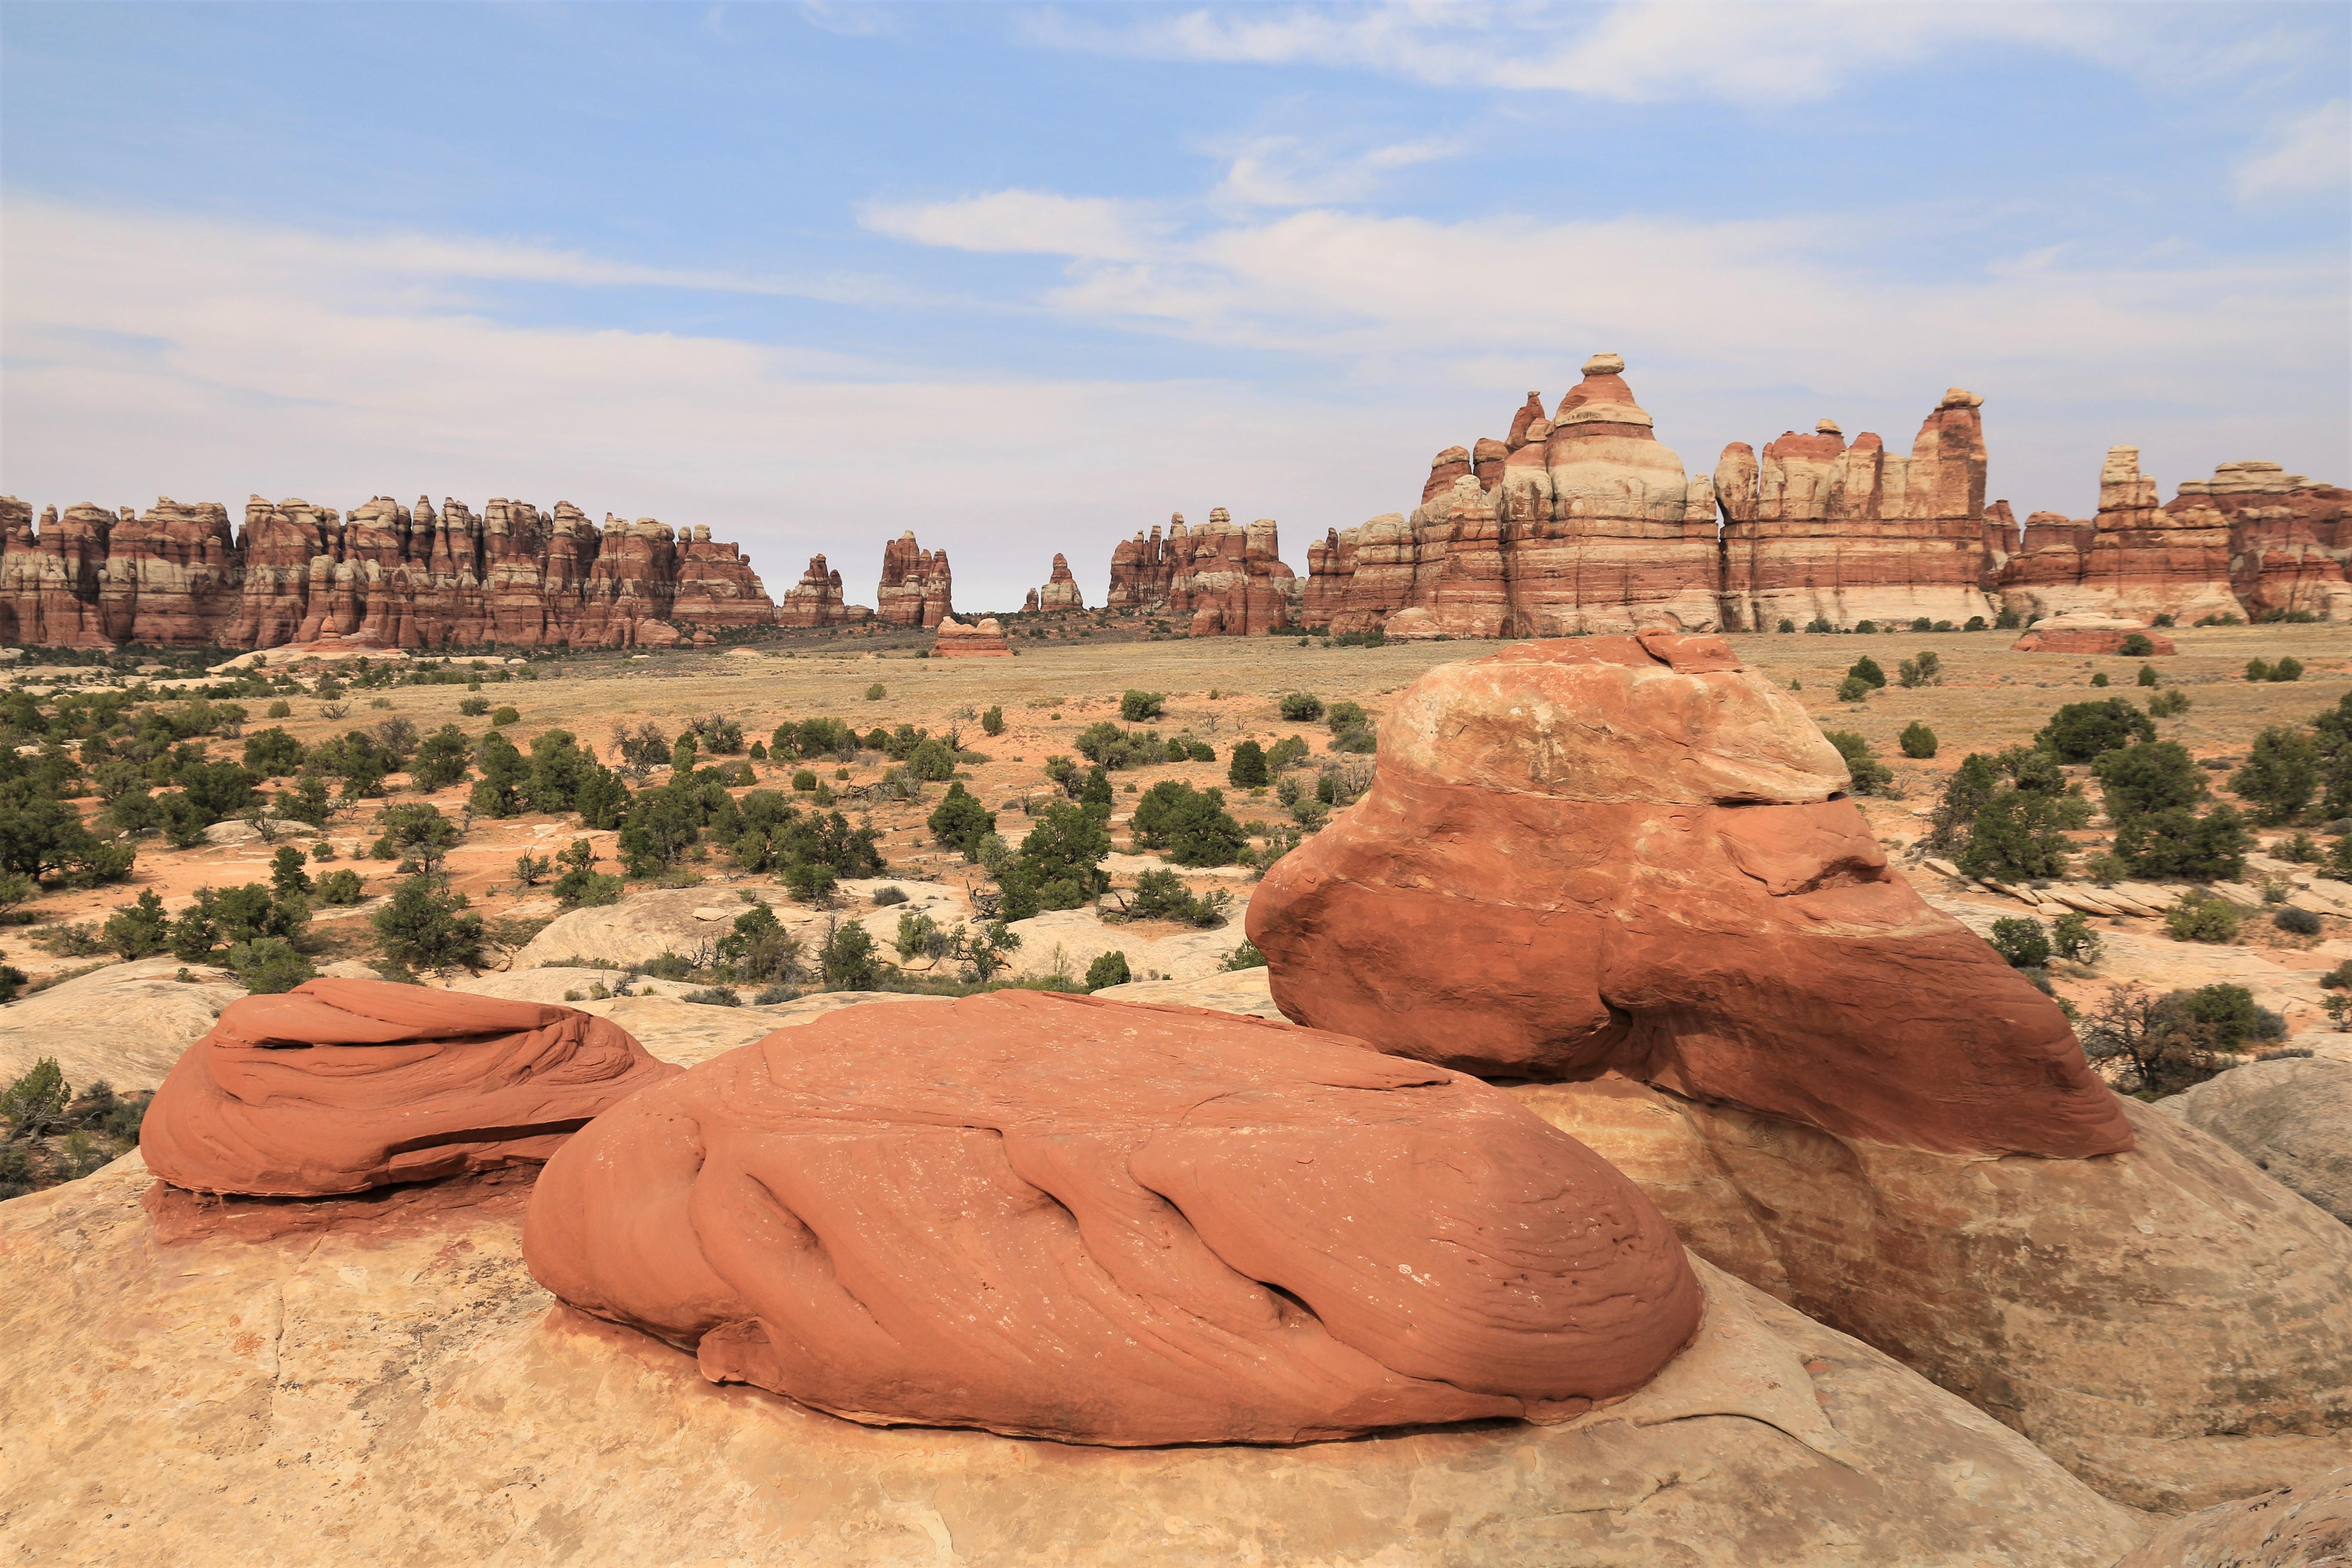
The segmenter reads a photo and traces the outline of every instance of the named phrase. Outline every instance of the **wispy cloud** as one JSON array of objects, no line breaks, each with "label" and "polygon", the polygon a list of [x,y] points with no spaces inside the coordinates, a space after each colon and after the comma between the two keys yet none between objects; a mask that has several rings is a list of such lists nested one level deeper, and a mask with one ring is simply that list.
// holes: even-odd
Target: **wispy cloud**
[{"label": "wispy cloud", "polygon": [[858,209],[860,224],[874,232],[924,245],[978,252],[1126,258],[1140,257],[1153,247],[1155,232],[1167,226],[1149,202],[1066,195],[1034,190],[1009,189],[970,197],[925,202],[868,202]]},{"label": "wispy cloud", "polygon": [[1114,55],[1230,64],[1300,65],[1366,70],[1441,86],[1486,86],[1637,103],[1706,99],[1767,105],[1819,100],[1871,73],[1909,68],[1969,45],[2021,46],[2162,79],[2196,79],[2293,58],[2294,35],[2284,29],[2237,30],[2221,42],[2182,17],[2146,6],[1885,4],[1884,0],[1805,0],[1764,5],[1749,0],[1626,0],[1612,6],[1412,3],[1381,5],[1226,6],[1114,23],[1096,12],[1040,11],[1026,21],[1024,34],[1038,45]]},{"label": "wispy cloud", "polygon": [[1349,152],[1297,135],[1262,134],[1210,148],[1227,160],[1226,173],[1208,198],[1213,204],[1266,207],[1295,207],[1361,200],[1374,194],[1394,172],[1460,156],[1467,144],[1457,137],[1427,137]]},{"label": "wispy cloud", "polygon": [[2339,98],[2287,121],[2270,140],[2269,145],[2241,162],[2233,171],[2236,192],[2242,202],[2308,195],[2328,195],[2340,198],[2352,192],[2352,102]]}]

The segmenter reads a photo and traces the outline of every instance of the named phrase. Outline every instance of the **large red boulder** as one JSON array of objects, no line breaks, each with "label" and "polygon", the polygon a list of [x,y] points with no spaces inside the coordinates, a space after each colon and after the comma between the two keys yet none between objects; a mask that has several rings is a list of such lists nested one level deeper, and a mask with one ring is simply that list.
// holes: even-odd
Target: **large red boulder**
[{"label": "large red boulder", "polygon": [[1274,868],[1251,904],[1248,934],[1269,959],[1275,1001],[1296,1021],[1362,1037],[1387,1050],[1482,1075],[1564,1080],[1615,1070],[1684,1096],[1765,1110],[1845,1136],[1941,1152],[2085,1156],[2131,1148],[2131,1131],[2111,1091],[2089,1069],[2063,1015],[1961,924],[1928,908],[1893,870],[1851,799],[1846,768],[1799,704],[1714,638],[1651,634],[1536,643],[1429,671],[1402,696],[1381,727],[1376,783],[1366,798]]},{"label": "large red boulder", "polygon": [[256,995],[230,1004],[214,1028],[183,1055],[152,1103],[140,1133],[142,1154],[154,1173],[176,1186],[205,1193],[276,1196],[327,1195],[544,1160],[591,1117],[682,1069],[655,1058],[616,1025],[573,1009],[371,981],[314,980],[284,995]]},{"label": "large red boulder", "polygon": [[730,1052],[601,1116],[551,1159],[534,1192],[523,1245],[533,1276],[569,1304],[693,1349],[712,1381],[750,1383],[860,1422],[965,1426],[1106,1445],[1297,1441],[1485,1416],[1563,1419],[1641,1386],[1693,1336],[1701,1293],[1679,1244],[1648,1200],[1612,1167],[1496,1089],[1446,1070],[1376,1055],[1351,1039],[1227,1015],[1010,991],[933,1009],[853,1007]]}]

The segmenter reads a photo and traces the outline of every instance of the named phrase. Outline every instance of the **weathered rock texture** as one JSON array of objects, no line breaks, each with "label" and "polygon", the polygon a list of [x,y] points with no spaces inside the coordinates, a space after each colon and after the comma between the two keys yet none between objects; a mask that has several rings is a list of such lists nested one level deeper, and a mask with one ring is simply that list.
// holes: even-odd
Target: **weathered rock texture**
[{"label": "weathered rock texture", "polygon": [[1822,418],[1812,434],[1784,433],[1757,458],[1744,443],[1727,447],[1714,472],[1713,489],[1722,510],[1725,619],[1732,626],[1769,630],[1786,618],[1801,626],[1819,618],[1844,627],[1866,619],[1906,626],[1919,617],[1955,623],[1996,613],[1986,595],[1985,500],[1987,458],[1977,395],[1955,386],[1924,422],[1907,458],[1886,452],[1879,437],[1865,431],[1849,447],[1834,421]]},{"label": "weathered rock texture", "polygon": [[2171,638],[2141,623],[2123,617],[2074,612],[2039,622],[2011,645],[2013,651],[2113,655],[2121,654],[2126,642],[2136,637],[2146,646],[2139,650],[2139,657],[2175,654],[2178,647]]},{"label": "weathered rock texture", "polygon": [[1150,529],[1149,538],[1141,531],[1114,547],[1106,606],[1114,611],[1164,613],[1176,557],[1190,537],[1181,512],[1172,514],[1166,539],[1157,524]]},{"label": "weathered rock texture", "polygon": [[545,514],[524,503],[493,499],[480,516],[447,499],[437,516],[424,497],[412,509],[381,497],[352,509],[348,519],[301,500],[252,498],[237,537],[223,507],[161,500],[143,516],[82,506],[46,513],[37,532],[27,504],[0,497],[0,639],[53,646],[193,643],[257,648],[362,633],[403,648],[482,645],[660,646],[693,634],[766,624],[775,612],[748,559],[699,526],[680,533],[649,518],[630,523],[608,517],[601,529],[567,502]]},{"label": "weathered rock texture", "polygon": [[746,1382],[859,1421],[965,1426],[1108,1445],[1295,1441],[1486,1416],[1569,1417],[1639,1388],[1692,1337],[1701,1296],[1675,1240],[1646,1200],[1607,1164],[1475,1079],[1381,1057],[1357,1042],[1230,1016],[1007,991],[934,1009],[847,1009],[719,1058],[606,1111],[550,1163],[533,1197],[525,1249],[534,1277],[572,1305],[693,1349],[712,1382]]},{"label": "weathered rock texture", "polygon": [[[1515,1089],[1526,1105],[1601,1152],[1651,1195],[1694,1253],[1813,1316],[1869,1342],[2014,1427],[2108,1496],[2134,1506],[2174,1512],[2279,1485],[2337,1462],[2352,1445],[2352,1231],[2271,1180],[2223,1144],[2133,1100],[2123,1102],[2137,1141],[2130,1151],[2087,1160],[1956,1156],[1825,1132],[1790,1120],[1690,1100],[1615,1077]],[[1899,1011],[1900,992],[1879,991],[1876,1005]]]},{"label": "weathered rock texture", "polygon": [[886,623],[931,629],[953,615],[951,601],[951,573],[946,550],[929,551],[921,549],[910,530],[886,544],[877,595],[877,618]]},{"label": "weathered rock texture", "polygon": [[1297,623],[1300,585],[1292,569],[1279,559],[1278,529],[1274,520],[1261,519],[1245,526],[1234,524],[1225,508],[1213,508],[1207,523],[1167,542],[1172,558],[1165,615],[1190,620],[1191,635],[1254,635]]},{"label": "weathered rock texture", "polygon": [[1065,554],[1057,552],[1054,557],[1049,581],[1039,588],[1032,591],[1036,602],[1032,607],[1043,611],[1083,610],[1085,606],[1083,593],[1072,574]]},{"label": "weathered rock texture", "polygon": [[2082,1157],[2131,1147],[2117,1099],[2089,1069],[2062,1013],[1959,923],[1928,908],[1890,868],[1847,791],[1845,766],[1794,699],[1738,660],[1720,638],[1654,635],[1539,643],[1430,670],[1403,693],[1383,721],[1375,784],[1366,798],[1274,868],[1251,903],[1247,931],[1270,963],[1276,1000],[1294,1020],[1368,1039],[1385,1049],[1483,1074],[1564,1079],[1615,1069],[1685,1095],[1775,1112],[1849,1137],[1952,1152]]},{"label": "weathered rock texture", "polygon": [[2231,584],[2250,617],[2274,612],[2308,612],[2330,620],[2352,619],[2352,584],[2347,582],[2347,556],[2352,553],[2352,491],[2288,473],[2274,462],[2247,461],[2220,465],[2210,480],[2184,482],[2166,510],[2174,513],[2217,512],[2228,521],[2231,546]]},{"label": "weathered rock texture", "polygon": [[182,1056],[150,1108],[140,1139],[150,1167],[176,1186],[205,1193],[281,1196],[341,1194],[546,1159],[573,1131],[619,1100],[677,1074],[613,1024],[574,1010],[364,980],[315,980],[285,995],[256,995],[228,1005],[212,1030]]},{"label": "weathered rock texture", "polygon": [[1699,1568],[2105,1568],[2147,1531],[2011,1432],[1881,1355],[1701,1265],[1708,1315],[1695,1344],[1631,1398],[1558,1426],[1495,1423],[1303,1447],[1077,1448],[955,1430],[861,1427],[746,1387],[709,1385],[688,1354],[560,1307],[521,1266],[520,1172],[304,1205],[324,1226],[293,1235],[210,1234],[165,1242],[139,1205],[150,1179],[135,1154],[97,1175],[0,1206],[0,1427],[8,1434],[0,1499],[11,1549],[43,1564],[311,1562],[326,1530],[338,1554],[433,1568],[483,1563],[757,1562],[872,1567],[935,1561],[1007,1568],[1049,1561],[1086,1568],[1225,1568],[1232,1563],[1656,1563]]},{"label": "weathered rock texture", "polygon": [[2167,614],[2184,623],[2210,615],[2243,616],[2231,585],[2232,545],[2229,522],[2221,513],[2205,508],[2159,509],[2155,482],[2140,474],[2137,447],[2111,447],[2101,474],[2098,513],[2086,523],[2040,512],[2028,519],[2022,548],[2001,573],[1999,589],[2005,605],[2021,613],[2053,616],[2074,612],[2129,616],[2146,622]]},{"label": "weathered rock texture", "polygon": [[2215,1506],[2161,1526],[2155,1536],[2122,1559],[2115,1568],[2339,1568],[2352,1561],[2352,1468],[2345,1468],[2252,1498]]},{"label": "weathered rock texture", "polygon": [[828,569],[824,554],[813,555],[802,578],[786,592],[773,616],[778,625],[799,628],[815,628],[860,624],[872,618],[873,611],[866,606],[847,605],[839,570]]},{"label": "weathered rock texture", "polygon": [[333,635],[363,635],[401,649],[501,642],[518,647],[657,647],[702,632],[767,624],[775,613],[747,557],[701,526],[678,534],[650,517],[594,524],[566,502],[545,513],[517,500],[492,500],[479,518],[456,500],[401,506],[382,495],[341,516],[305,501],[253,498],[235,539],[224,507],[159,500],[145,515],[110,517],[91,504],[45,513],[37,534],[26,503],[0,498],[0,638],[60,647],[105,647],[124,642],[205,642],[240,648],[268,648]]},{"label": "weathered rock texture", "polygon": [[2352,1063],[2315,1057],[2256,1062],[2231,1070],[2158,1105],[2227,1144],[2282,1184],[2352,1226]]},{"label": "weathered rock texture", "polygon": [[1010,647],[1000,623],[993,617],[986,617],[973,625],[967,625],[950,618],[940,622],[933,653],[938,657],[1011,657]]}]

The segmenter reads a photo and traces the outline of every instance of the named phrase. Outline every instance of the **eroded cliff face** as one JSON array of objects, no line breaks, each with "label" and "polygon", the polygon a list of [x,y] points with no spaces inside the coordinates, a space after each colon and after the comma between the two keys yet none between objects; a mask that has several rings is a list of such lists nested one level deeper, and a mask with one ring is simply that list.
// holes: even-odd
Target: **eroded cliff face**
[{"label": "eroded cliff face", "polygon": [[841,572],[827,567],[825,557],[821,553],[812,556],[801,580],[786,591],[774,616],[778,625],[793,627],[812,628],[860,624],[872,618],[874,613],[868,606],[846,605]]},{"label": "eroded cliff face", "polygon": [[1273,519],[1261,519],[1245,525],[1234,525],[1226,508],[1213,508],[1206,524],[1171,542],[1171,563],[1166,613],[1177,618],[1190,618],[1192,635],[1254,635],[1297,624],[1302,587],[1293,570],[1279,559],[1278,527]]},{"label": "eroded cliff face", "polygon": [[296,498],[272,502],[256,495],[247,501],[240,537],[222,505],[161,500],[145,513],[112,516],[91,505],[46,511],[37,531],[26,502],[0,497],[0,639],[68,647],[192,643],[258,649],[332,635],[366,637],[404,648],[475,646],[655,646],[773,620],[776,613],[748,558],[699,526],[680,534],[652,519],[595,524],[567,501],[547,514],[527,503],[495,498],[478,517],[464,503],[446,499],[438,513],[423,496],[413,508],[378,496],[345,516]]},{"label": "eroded cliff face", "polygon": [[922,550],[911,530],[885,544],[881,575],[877,590],[877,616],[882,622],[932,629],[952,616],[951,573],[946,550]]},{"label": "eroded cliff face", "polygon": [[2005,605],[2026,615],[2095,614],[2129,616],[2147,621],[2164,614],[2185,623],[2210,615],[2245,615],[2231,588],[2232,534],[2228,517],[2206,507],[2158,508],[2156,482],[2139,473],[2137,447],[2119,446],[2110,448],[2101,473],[2098,512],[2087,522],[2041,512],[2028,518],[2023,549],[2000,573],[1997,585]]}]

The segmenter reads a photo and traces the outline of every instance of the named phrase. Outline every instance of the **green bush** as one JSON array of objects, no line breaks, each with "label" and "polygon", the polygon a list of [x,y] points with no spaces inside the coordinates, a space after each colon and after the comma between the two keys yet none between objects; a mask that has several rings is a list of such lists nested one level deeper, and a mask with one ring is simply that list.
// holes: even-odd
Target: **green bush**
[{"label": "green bush", "polygon": [[346,868],[338,868],[317,879],[312,897],[320,904],[341,907],[357,904],[364,895],[362,879],[355,871]]},{"label": "green bush", "polygon": [[992,705],[981,714],[981,722],[984,734],[993,737],[1002,733],[1005,726],[1001,705]]},{"label": "green bush", "polygon": [[802,769],[795,772],[792,780],[793,788],[798,793],[813,793],[818,788],[819,781],[815,773],[809,769]]},{"label": "green bush", "polygon": [[2105,752],[2118,749],[2137,739],[2153,741],[2157,734],[2148,716],[2122,697],[2063,705],[2034,738],[2036,746],[2048,748],[2067,763],[2085,763]]},{"label": "green bush", "polygon": [[2114,849],[2134,876],[2150,879],[2231,880],[2243,874],[2245,854],[2253,847],[2253,837],[2234,808],[2219,805],[2200,816],[2185,805],[2130,816],[2118,824]]},{"label": "green bush", "polygon": [[1842,680],[1837,692],[1838,700],[1854,703],[1864,703],[1876,688],[1861,677],[1850,674]]},{"label": "green bush", "polygon": [[2134,632],[2126,636],[2118,646],[2117,652],[2120,657],[2145,658],[2153,655],[2155,650],[2152,641],[2142,633]]},{"label": "green bush", "polygon": [[1270,782],[1270,773],[1264,749],[1254,740],[1244,740],[1233,748],[1228,771],[1229,783],[1235,787],[1263,787]]},{"label": "green bush", "polygon": [[1965,625],[1964,631],[1976,632],[1987,629],[1987,622],[1982,616],[1970,616]]},{"label": "green bush", "polygon": [[2011,788],[1996,790],[1977,807],[1958,862],[1969,876],[2010,881],[2063,876],[2074,846],[2065,835],[2074,819],[2063,798],[2040,790]]},{"label": "green bush", "polygon": [[1248,836],[1223,807],[1223,792],[1213,788],[1197,790],[1181,781],[1166,780],[1157,784],[1139,800],[1130,821],[1130,830],[1138,846],[1160,850],[1174,864],[1192,867],[1233,865],[1248,843]]},{"label": "green bush", "polygon": [[2288,682],[2299,679],[2305,668],[2299,660],[2290,656],[2280,659],[2271,667],[2267,679],[2273,682]]},{"label": "green bush", "polygon": [[2212,943],[2227,943],[2234,941],[2238,933],[2238,916],[2233,907],[2216,898],[2193,891],[2185,895],[2164,915],[2168,929],[2174,940]]},{"label": "green bush", "polygon": [[880,978],[880,964],[871,935],[860,925],[851,921],[834,923],[817,956],[826,987],[835,990],[860,991],[876,989]]},{"label": "green bush", "polygon": [[1942,677],[1939,656],[1934,652],[1924,650],[1914,658],[1903,660],[1898,667],[1898,681],[1903,688],[1911,689],[1941,683]]},{"label": "green bush", "polygon": [[2320,785],[2320,754],[2312,737],[2295,727],[2268,726],[2257,734],[2247,762],[2231,775],[2231,788],[2257,806],[2257,820],[2273,825],[2291,820],[2307,806]]},{"label": "green bush", "polygon": [[1850,679],[1859,679],[1874,689],[1885,688],[1887,679],[1881,666],[1871,656],[1864,655],[1850,667],[1846,676]]},{"label": "green bush", "polygon": [[2202,1027],[2212,1047],[2233,1051],[2247,1043],[2284,1037],[2284,1025],[2278,1015],[2257,1005],[2251,991],[2242,985],[2223,983],[2172,993],[2164,999],[2188,1019]]},{"label": "green bush", "polygon": [[317,972],[310,960],[280,938],[263,938],[236,944],[228,949],[225,962],[250,994],[283,994],[315,977]]},{"label": "green bush", "polygon": [[1231,902],[1230,896],[1221,890],[1204,898],[1192,895],[1174,871],[1155,869],[1139,874],[1127,911],[1135,918],[1175,920],[1207,928],[1221,923]]},{"label": "green bush", "polygon": [[281,719],[290,717],[292,713],[291,704],[282,699],[270,702],[266,710],[266,718]]},{"label": "green bush", "polygon": [[1164,710],[1164,694],[1130,689],[1124,692],[1120,700],[1120,715],[1123,721],[1129,723],[1139,723],[1160,718]]},{"label": "green bush", "polygon": [[2012,968],[2040,968],[2048,963],[2053,951],[2048,931],[2040,921],[2028,917],[1997,919],[1992,925],[1989,942]]},{"label": "green bush", "polygon": [[65,1110],[72,1094],[56,1058],[43,1057],[4,1090],[0,1090],[0,1118],[8,1121],[13,1138],[30,1138],[65,1130]]},{"label": "green bush", "polygon": [[1825,731],[1824,736],[1840,752],[1846,763],[1851,780],[1856,792],[1862,794],[1886,794],[1893,782],[1892,771],[1874,757],[1867,742],[1858,733],[1844,731]]},{"label": "green bush", "polygon": [[490,722],[494,728],[501,728],[518,723],[520,716],[518,710],[511,706],[501,706],[491,714]]},{"label": "green bush", "polygon": [[884,700],[887,697],[887,690],[883,683],[876,682],[868,686],[866,689],[864,695],[866,700],[874,701]]},{"label": "green bush", "polygon": [[1914,720],[1898,735],[1898,747],[1906,757],[1916,760],[1932,759],[1937,752],[1938,742],[1935,732],[1923,722]]},{"label": "green bush", "polygon": [[1222,968],[1228,972],[1238,972],[1255,968],[1265,967],[1266,962],[1263,953],[1250,942],[1245,940],[1234,950],[1222,963]]},{"label": "green bush", "polygon": [[394,961],[413,971],[427,971],[471,964],[479,959],[484,932],[481,917],[467,912],[471,902],[465,895],[443,889],[431,877],[418,874],[397,884],[388,904],[369,917],[385,952]]},{"label": "green bush", "polygon": [[1100,895],[1109,884],[1100,866],[1112,846],[1101,808],[1053,803],[1045,806],[1016,853],[998,850],[992,865],[991,847],[983,844],[981,861],[1000,881],[1003,919],[1015,921],[1048,910],[1080,908]]},{"label": "green bush", "polygon": [[164,952],[170,944],[169,924],[160,895],[152,889],[142,890],[133,905],[118,908],[104,923],[101,935],[106,944],[126,961],[149,957]]},{"label": "green bush", "polygon": [[1783,617],[1778,621],[1777,631],[1781,634],[1793,634],[1796,630],[1796,625],[1792,618]]},{"label": "green bush", "polygon": [[1112,986],[1129,984],[1132,976],[1123,951],[1113,950],[1099,955],[1090,963],[1084,981],[1084,989],[1090,994]]},{"label": "green bush", "polygon": [[[2142,664],[2137,675],[2137,684],[2142,688],[2157,688],[2160,683],[2160,677],[2153,665]],[[2151,711],[2155,710],[2151,702]]]},{"label": "green bush", "polygon": [[2244,668],[2244,679],[2250,682],[2263,682],[2272,679],[2271,666],[2265,660],[2257,658],[2249,660]]},{"label": "green bush", "polygon": [[2177,688],[2161,691],[2149,700],[2147,711],[2155,718],[2175,718],[2185,714],[2190,707],[2190,699],[2187,692]]},{"label": "green bush", "polygon": [[2081,911],[2072,911],[2057,918],[2051,931],[2051,945],[2058,955],[2072,962],[2087,965],[2095,963],[2103,952],[2104,942],[2091,928],[2088,917]]},{"label": "green bush", "polygon": [[927,825],[937,843],[961,850],[967,861],[977,861],[980,841],[995,831],[996,816],[967,791],[962,782],[951,783],[943,799],[928,818]]},{"label": "green bush", "polygon": [[2273,917],[2273,924],[2280,930],[2297,936],[2317,936],[2324,928],[2321,917],[2314,911],[2290,907],[2279,910]]},{"label": "green bush", "polygon": [[1277,706],[1284,721],[1294,722],[1307,722],[1318,720],[1324,716],[1325,706],[1319,697],[1307,692],[1294,691],[1282,696]]},{"label": "green bush", "polygon": [[471,741],[457,726],[449,723],[423,740],[416,751],[410,768],[412,779],[419,789],[432,793],[463,782],[467,775],[473,751]]},{"label": "green bush", "polygon": [[2175,742],[2145,742],[2098,755],[2092,763],[2092,771],[2102,785],[2106,811],[2117,822],[2147,812],[2192,806],[2207,795],[2204,774],[2184,746]]},{"label": "green bush", "polygon": [[2095,688],[2105,688],[2111,683],[2108,674],[2104,671],[2094,672],[2089,684]]},{"label": "green bush", "polygon": [[491,704],[488,697],[477,696],[467,696],[458,702],[458,710],[464,717],[479,717],[489,712]]}]

